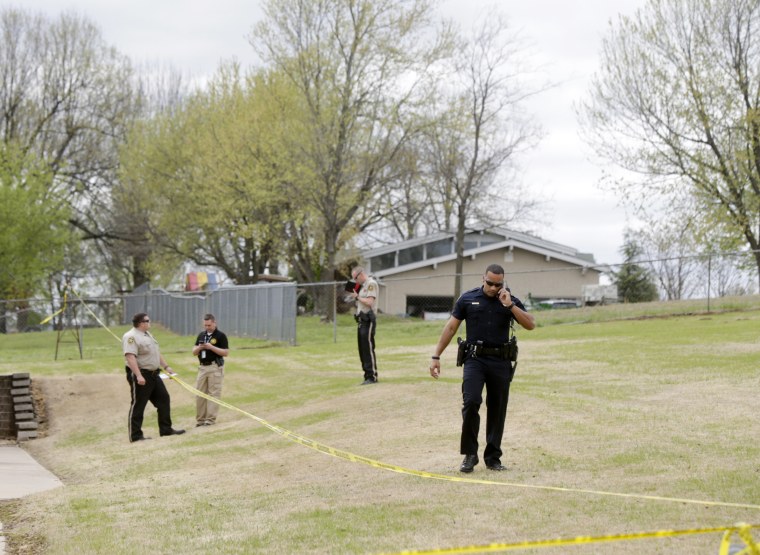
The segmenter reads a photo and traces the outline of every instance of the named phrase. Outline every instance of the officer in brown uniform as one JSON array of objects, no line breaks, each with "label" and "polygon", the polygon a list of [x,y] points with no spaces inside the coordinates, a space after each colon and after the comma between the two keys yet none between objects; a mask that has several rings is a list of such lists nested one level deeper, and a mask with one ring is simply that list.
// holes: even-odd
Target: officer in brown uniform
[{"label": "officer in brown uniform", "polygon": [[133,328],[124,334],[122,339],[124,356],[126,361],[126,377],[130,386],[131,398],[128,427],[130,442],[151,439],[143,435],[142,426],[145,407],[149,401],[157,408],[159,431],[161,436],[178,435],[186,432],[180,429],[173,429],[170,413],[170,396],[159,374],[162,368],[168,373],[173,374],[160,352],[158,342],[150,333],[150,317],[145,313],[136,313],[132,320]]},{"label": "officer in brown uniform", "polygon": [[375,354],[375,342],[376,320],[375,308],[378,301],[379,289],[377,281],[366,273],[363,267],[355,267],[351,274],[353,280],[360,286],[359,290],[352,293],[352,297],[356,300],[356,312],[355,317],[358,324],[357,336],[360,359],[364,376],[364,380],[361,385],[375,384],[378,380],[377,364]]}]

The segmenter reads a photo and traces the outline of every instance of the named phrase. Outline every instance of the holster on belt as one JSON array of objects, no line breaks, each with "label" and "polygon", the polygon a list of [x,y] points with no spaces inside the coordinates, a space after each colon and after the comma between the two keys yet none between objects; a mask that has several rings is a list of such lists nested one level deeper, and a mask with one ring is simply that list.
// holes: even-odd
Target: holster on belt
[{"label": "holster on belt", "polygon": [[464,361],[466,357],[469,346],[468,342],[460,337],[457,338],[458,348],[456,362],[456,366],[463,366]]},{"label": "holster on belt", "polygon": [[505,359],[510,361],[516,363],[518,355],[517,337],[513,335],[505,345],[506,350],[505,355]]},{"label": "holster on belt", "polygon": [[511,382],[516,372],[518,352],[517,337],[513,336],[508,342],[505,346],[506,348],[506,354],[505,358],[508,362],[510,366],[510,371],[509,382]]}]

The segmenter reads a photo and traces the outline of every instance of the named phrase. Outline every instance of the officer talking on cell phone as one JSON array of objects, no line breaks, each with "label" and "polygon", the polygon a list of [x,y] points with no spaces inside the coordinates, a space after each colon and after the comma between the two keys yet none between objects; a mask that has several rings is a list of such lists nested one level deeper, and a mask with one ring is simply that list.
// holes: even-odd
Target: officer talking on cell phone
[{"label": "officer talking on cell phone", "polygon": [[517,347],[515,338],[510,338],[510,331],[514,320],[527,330],[535,329],[535,318],[528,313],[520,299],[512,295],[505,283],[504,269],[500,265],[492,264],[487,267],[482,286],[465,291],[456,302],[451,316],[445,325],[434,351],[429,368],[431,376],[437,379],[441,373],[440,356],[456,334],[462,321],[466,321],[466,340],[459,343],[458,365],[463,365],[462,406],[462,426],[460,444],[460,453],[466,456],[460,466],[460,472],[470,473],[479,462],[478,453],[479,414],[484,384],[486,389],[487,418],[486,423],[486,445],[483,455],[487,469],[498,471],[507,470],[501,463],[502,452],[501,445],[506,415],[510,385],[516,365]]}]

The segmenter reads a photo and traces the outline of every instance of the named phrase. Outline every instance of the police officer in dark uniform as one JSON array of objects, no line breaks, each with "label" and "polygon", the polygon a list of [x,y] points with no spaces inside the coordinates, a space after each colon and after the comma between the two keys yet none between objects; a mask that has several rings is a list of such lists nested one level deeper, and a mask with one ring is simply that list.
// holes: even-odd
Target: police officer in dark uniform
[{"label": "police officer in dark uniform", "polygon": [[466,341],[465,345],[462,392],[463,398],[460,452],[465,456],[460,468],[461,472],[470,473],[478,463],[478,436],[480,421],[479,410],[482,403],[482,392],[485,384],[487,395],[486,447],[483,454],[487,468],[496,471],[506,470],[501,461],[502,452],[501,446],[513,367],[509,359],[508,344],[510,327],[514,319],[526,330],[535,329],[535,321],[518,298],[512,296],[504,281],[504,270],[500,265],[492,264],[487,267],[482,286],[467,291],[458,299],[437,343],[429,368],[431,376],[437,379],[440,374],[440,356],[456,334],[462,321],[466,321]]}]

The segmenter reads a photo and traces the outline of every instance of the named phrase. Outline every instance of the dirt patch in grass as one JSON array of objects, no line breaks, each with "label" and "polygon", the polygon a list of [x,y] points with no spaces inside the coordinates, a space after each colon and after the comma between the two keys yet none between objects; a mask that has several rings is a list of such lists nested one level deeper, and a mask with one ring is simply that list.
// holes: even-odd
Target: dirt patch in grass
[{"label": "dirt patch in grass", "polygon": [[0,521],[3,524],[2,533],[5,538],[7,553],[17,555],[41,555],[46,553],[46,544],[44,538],[41,534],[26,533],[22,531],[24,527],[24,518],[20,513],[21,501],[17,500],[2,500],[0,503]]}]

